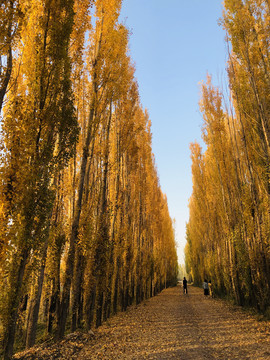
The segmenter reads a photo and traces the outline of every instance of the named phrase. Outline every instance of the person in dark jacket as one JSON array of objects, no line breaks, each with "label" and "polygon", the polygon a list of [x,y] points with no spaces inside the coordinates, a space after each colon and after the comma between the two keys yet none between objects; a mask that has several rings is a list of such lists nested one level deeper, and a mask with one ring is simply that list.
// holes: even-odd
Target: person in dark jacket
[{"label": "person in dark jacket", "polygon": [[186,294],[188,293],[187,286],[187,281],[185,277],[184,276],[183,283],[183,293]]},{"label": "person in dark jacket", "polygon": [[205,279],[203,283],[204,295],[207,296],[209,295],[209,290],[208,281]]}]

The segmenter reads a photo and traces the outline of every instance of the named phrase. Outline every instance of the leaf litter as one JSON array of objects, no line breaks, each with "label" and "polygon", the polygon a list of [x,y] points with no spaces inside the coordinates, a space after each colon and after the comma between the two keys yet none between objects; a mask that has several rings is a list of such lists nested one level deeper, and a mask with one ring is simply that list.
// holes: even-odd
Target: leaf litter
[{"label": "leaf litter", "polygon": [[15,355],[13,359],[26,360],[76,359],[80,360],[91,359],[113,360],[118,359],[152,359],[209,360],[220,359],[224,360],[235,359],[241,360],[250,359],[255,360],[270,359],[270,321],[259,321],[257,316],[223,300],[209,298],[205,298],[201,289],[189,286],[189,294],[185,295],[179,287],[166,289],[160,294],[136,306],[130,306],[126,312],[119,313],[111,318],[98,329],[94,329],[87,333],[76,332],[68,335],[60,342],[53,344],[43,344]]}]

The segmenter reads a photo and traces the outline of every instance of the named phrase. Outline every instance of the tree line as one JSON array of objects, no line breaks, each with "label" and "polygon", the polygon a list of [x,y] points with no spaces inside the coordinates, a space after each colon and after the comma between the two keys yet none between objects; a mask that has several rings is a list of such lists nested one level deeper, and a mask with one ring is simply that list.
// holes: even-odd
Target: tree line
[{"label": "tree line", "polygon": [[99,325],[111,315],[160,292],[164,287],[174,284],[177,276],[177,258],[173,223],[169,214],[166,197],[161,190],[151,146],[151,124],[147,111],[142,108],[134,68],[128,49],[129,30],[119,21],[122,0],[7,0],[0,4],[0,37],[1,47],[0,80],[1,133],[0,170],[0,294],[0,330],[4,359],[11,359],[15,345],[28,348],[35,344],[38,327],[41,339],[50,336],[60,340],[67,331],[74,331],[79,328],[88,329]]},{"label": "tree line", "polygon": [[232,296],[238,304],[257,307],[259,311],[269,311],[270,301],[270,147],[270,77],[270,40],[269,23],[270,1],[254,0],[225,0],[222,23],[227,35],[229,55],[227,68],[229,89],[227,97],[219,88],[212,85],[210,76],[202,85],[201,110],[204,120],[202,134],[207,149],[203,152],[198,143],[191,144],[193,191],[189,204],[190,216],[186,231],[187,243],[185,251],[187,266],[196,283],[201,283],[204,278],[211,279],[216,294]]}]

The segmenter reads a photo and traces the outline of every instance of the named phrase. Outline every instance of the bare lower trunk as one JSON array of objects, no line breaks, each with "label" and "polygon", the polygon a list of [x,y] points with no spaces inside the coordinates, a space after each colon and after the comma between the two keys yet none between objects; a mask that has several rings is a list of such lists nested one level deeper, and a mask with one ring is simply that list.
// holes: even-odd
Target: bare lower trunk
[{"label": "bare lower trunk", "polygon": [[113,283],[113,295],[112,293],[113,299],[113,314],[116,314],[118,306],[118,299],[119,281],[119,271],[120,263],[118,255],[115,261],[116,261],[115,272]]},{"label": "bare lower trunk", "polygon": [[29,324],[27,331],[26,340],[26,348],[32,347],[35,343],[38,318],[42,290],[44,278],[45,267],[47,254],[48,242],[48,237],[44,245],[41,263],[40,272],[38,279],[38,281],[36,293],[32,303],[32,306],[30,307]]},{"label": "bare lower trunk", "polygon": [[83,277],[83,256],[81,253],[80,249],[76,249],[78,250],[77,257],[75,273],[74,280],[73,300],[72,305],[72,322],[71,329],[73,333],[80,325],[80,318],[79,313],[81,306],[81,293]]},{"label": "bare lower trunk", "polygon": [[100,289],[98,289],[96,299],[96,327],[98,327],[100,326],[102,322],[103,308],[103,303],[104,293],[102,289],[102,284],[100,284]]},{"label": "bare lower trunk", "polygon": [[50,335],[52,333],[54,318],[55,320],[55,313],[56,309],[57,297],[60,295],[58,294],[57,296],[57,288],[55,279],[53,279],[52,292],[50,299],[49,312],[47,330]]},{"label": "bare lower trunk", "polygon": [[13,286],[14,290],[11,294],[10,304],[9,309],[10,307],[10,314],[7,327],[4,336],[4,360],[10,360],[12,357],[14,343],[15,339],[16,325],[18,314],[18,309],[24,274],[29,252],[30,251],[26,248],[21,252],[21,256],[18,268],[14,269],[14,273],[16,270],[16,280]]},{"label": "bare lower trunk", "polygon": [[89,300],[89,312],[87,321],[88,327],[88,329],[90,329],[92,325],[94,318],[94,314],[96,298],[96,287],[95,285],[91,292]]}]

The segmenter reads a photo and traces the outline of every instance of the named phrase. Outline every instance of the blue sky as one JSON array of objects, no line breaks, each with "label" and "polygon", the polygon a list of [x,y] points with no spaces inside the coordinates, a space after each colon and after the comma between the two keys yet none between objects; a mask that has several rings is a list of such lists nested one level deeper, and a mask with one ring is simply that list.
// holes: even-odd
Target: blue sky
[{"label": "blue sky", "polygon": [[202,116],[199,111],[200,86],[199,82],[206,79],[206,73],[212,74],[215,85],[222,85],[226,76],[226,63],[227,55],[224,32],[218,21],[222,14],[222,0],[123,0],[121,19],[131,31],[130,42],[130,52],[136,67],[136,77],[139,84],[142,106],[147,108],[152,122],[153,146],[156,161],[162,190],[166,193],[171,217],[176,219],[176,238],[178,246],[178,256],[180,264],[184,262],[183,250],[185,245],[185,226],[188,221],[188,200],[192,192],[191,162],[189,144],[195,140],[202,144],[201,135]]}]

